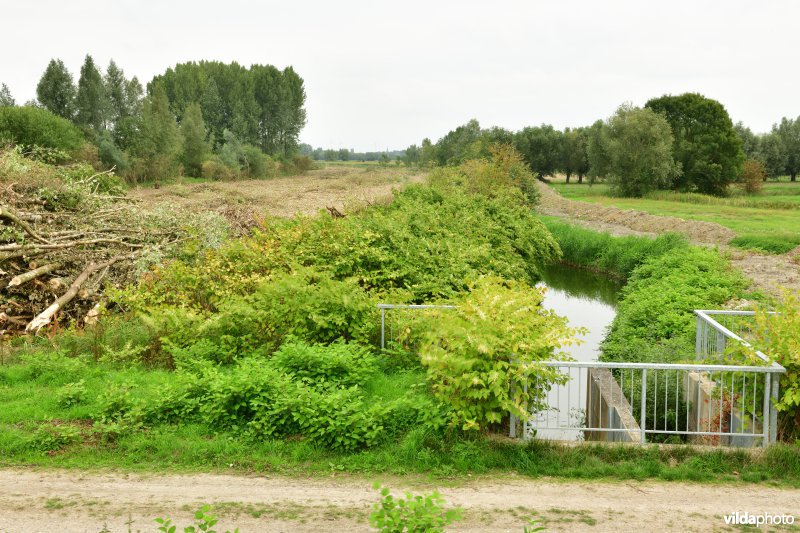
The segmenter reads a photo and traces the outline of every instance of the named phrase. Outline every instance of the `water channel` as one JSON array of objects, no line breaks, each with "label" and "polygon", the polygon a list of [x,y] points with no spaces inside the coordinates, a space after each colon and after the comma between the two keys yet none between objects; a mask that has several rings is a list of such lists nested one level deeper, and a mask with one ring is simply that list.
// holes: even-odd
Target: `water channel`
[{"label": "water channel", "polygon": [[[621,284],[602,276],[583,270],[556,265],[544,269],[542,281],[537,286],[547,286],[543,306],[568,319],[570,327],[584,327],[589,331],[581,338],[584,343],[566,347],[563,351],[571,358],[577,361],[596,361],[600,353],[600,344],[616,314],[617,298]],[[568,426],[580,428],[586,406],[586,393],[577,383],[587,384],[586,369],[572,369],[570,376],[571,384],[552,387],[548,394],[548,410],[539,414],[533,421],[532,426]],[[574,440],[583,438],[580,430],[554,430],[537,428],[536,438],[559,440]]]}]

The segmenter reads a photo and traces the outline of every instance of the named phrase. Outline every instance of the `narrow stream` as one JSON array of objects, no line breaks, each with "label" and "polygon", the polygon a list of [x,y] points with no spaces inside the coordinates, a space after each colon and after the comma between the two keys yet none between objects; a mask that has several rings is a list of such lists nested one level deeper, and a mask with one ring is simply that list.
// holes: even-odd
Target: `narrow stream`
[{"label": "narrow stream", "polygon": [[[543,273],[543,281],[536,286],[546,286],[548,290],[543,301],[543,306],[568,319],[570,327],[585,327],[589,332],[581,337],[583,344],[566,347],[563,351],[576,361],[596,361],[600,353],[600,344],[605,336],[607,327],[611,324],[616,314],[617,298],[621,284],[599,275],[583,270],[556,265],[547,268]],[[551,417],[546,425],[567,425],[579,427],[585,407],[585,392],[573,383],[578,380],[586,384],[586,369],[573,369],[571,375],[573,386],[553,387],[549,395],[551,409],[546,413],[540,413],[540,421],[546,416]],[[563,431],[538,429],[537,438],[560,440],[574,440],[582,438],[581,431]],[[560,417],[559,424],[554,423],[553,416]]]}]

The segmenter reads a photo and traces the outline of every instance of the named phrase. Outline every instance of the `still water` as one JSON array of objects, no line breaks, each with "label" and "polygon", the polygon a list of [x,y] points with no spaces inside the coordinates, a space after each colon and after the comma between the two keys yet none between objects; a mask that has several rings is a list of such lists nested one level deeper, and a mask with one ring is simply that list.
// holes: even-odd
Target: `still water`
[{"label": "still water", "polygon": [[[537,286],[548,287],[542,306],[568,319],[570,327],[584,327],[589,331],[581,337],[582,344],[565,347],[563,351],[571,358],[577,361],[596,361],[600,353],[600,345],[616,313],[617,298],[621,284],[599,275],[586,271],[557,265],[547,268],[543,273],[543,280]],[[586,393],[578,384],[586,384],[586,369],[571,369],[571,384],[551,388],[548,397],[550,409],[533,420],[533,426],[568,426],[580,427],[585,407]],[[537,438],[564,440],[573,440],[581,438],[581,432],[537,429]]]}]

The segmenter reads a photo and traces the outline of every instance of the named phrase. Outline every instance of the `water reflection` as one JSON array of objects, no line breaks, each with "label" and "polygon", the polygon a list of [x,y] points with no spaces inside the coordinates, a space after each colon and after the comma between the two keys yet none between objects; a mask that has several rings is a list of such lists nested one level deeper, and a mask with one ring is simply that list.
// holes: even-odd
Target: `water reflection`
[{"label": "water reflection", "polygon": [[[583,270],[557,265],[546,268],[543,274],[543,281],[536,285],[548,287],[542,306],[568,318],[570,327],[584,327],[589,331],[581,338],[584,343],[567,347],[563,350],[573,359],[579,361],[596,361],[600,353],[600,345],[616,313],[616,304],[621,284],[599,275]],[[533,426],[566,426],[581,427],[586,399],[586,371],[582,369],[572,369],[570,386],[553,387],[548,396],[551,409],[539,415],[538,424],[535,419]],[[536,433],[538,438],[565,440],[574,440],[581,437],[581,431],[540,430]]]}]

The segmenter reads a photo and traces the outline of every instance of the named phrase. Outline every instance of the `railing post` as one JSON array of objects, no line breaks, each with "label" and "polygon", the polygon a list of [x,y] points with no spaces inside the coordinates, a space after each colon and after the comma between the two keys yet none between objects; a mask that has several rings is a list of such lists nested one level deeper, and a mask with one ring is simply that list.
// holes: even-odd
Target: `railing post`
[{"label": "railing post", "polygon": [[381,308],[381,350],[385,349],[385,308]]},{"label": "railing post", "polygon": [[777,404],[779,397],[779,382],[780,376],[776,373],[772,373],[772,379],[771,394],[772,400],[770,403],[770,444],[774,444],[777,440],[777,410],[775,406]]},{"label": "railing post", "polygon": [[771,441],[771,433],[770,429],[771,425],[771,387],[772,377],[770,373],[764,373],[764,393],[762,413],[763,437],[763,447],[767,447]]},{"label": "railing post", "polygon": [[696,345],[695,352],[697,357],[698,356],[702,355],[703,328],[703,320],[701,315],[697,313]]},{"label": "railing post", "polygon": [[724,353],[726,345],[726,337],[722,332],[717,330],[716,335],[717,339],[717,356],[721,358]]},{"label": "railing post", "polygon": [[640,418],[641,440],[641,444],[646,444],[646,405],[647,383],[647,369],[643,367],[642,372],[641,397],[640,400],[641,404],[640,409]]}]

